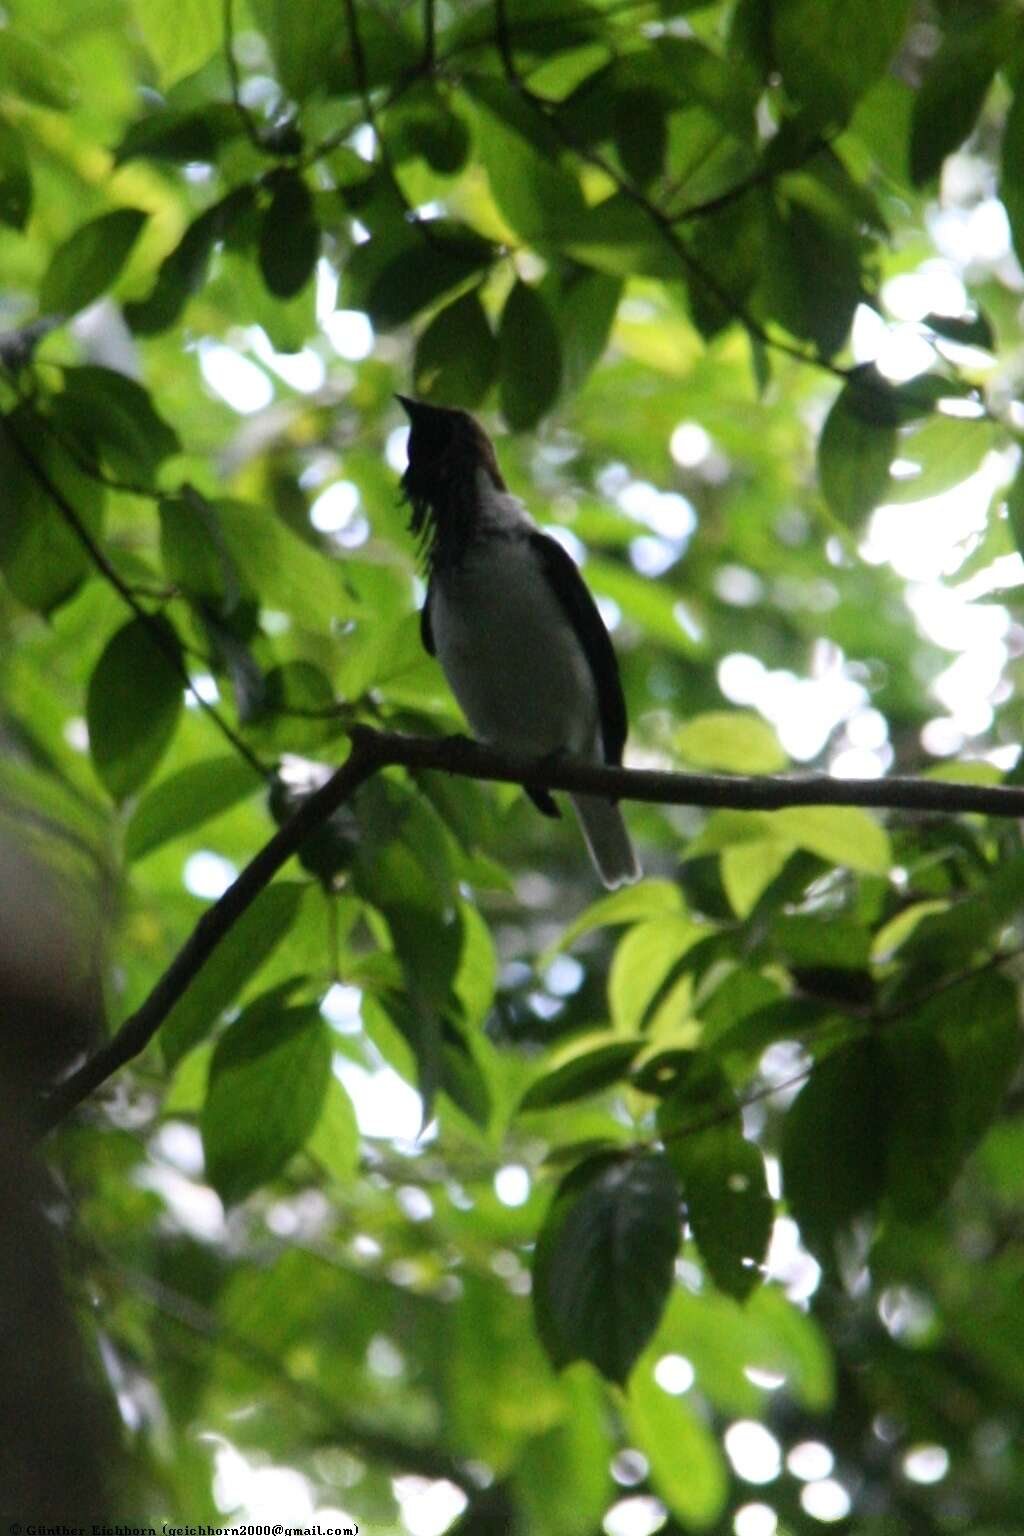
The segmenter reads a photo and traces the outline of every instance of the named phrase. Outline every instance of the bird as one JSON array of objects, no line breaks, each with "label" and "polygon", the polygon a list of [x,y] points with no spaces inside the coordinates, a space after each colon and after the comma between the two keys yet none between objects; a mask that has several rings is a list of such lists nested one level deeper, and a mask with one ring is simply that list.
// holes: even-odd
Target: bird
[{"label": "bird", "polygon": [[[541,531],[521,500],[509,493],[489,437],[471,413],[397,395],[410,421],[408,464],[400,483],[410,510],[409,529],[420,545],[427,576],[426,596],[420,614],[421,641],[428,654],[436,657],[475,736],[496,748],[546,759],[620,765],[627,733],[627,715],[615,651],[600,612],[573,559],[557,540]],[[598,875],[608,890],[636,881],[642,873],[618,803],[605,797],[572,793],[569,797]],[[527,786],[525,790],[542,814],[558,817],[559,809],[549,790]]]}]

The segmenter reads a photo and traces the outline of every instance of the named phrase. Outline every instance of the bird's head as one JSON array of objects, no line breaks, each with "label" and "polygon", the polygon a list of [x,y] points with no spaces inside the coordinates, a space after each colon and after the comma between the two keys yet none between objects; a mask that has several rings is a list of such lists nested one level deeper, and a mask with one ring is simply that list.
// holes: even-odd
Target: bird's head
[{"label": "bird's head", "polygon": [[472,528],[475,519],[481,470],[497,490],[506,490],[491,441],[475,419],[465,410],[435,406],[400,395],[396,396],[412,423],[408,445],[408,466],[402,478],[402,489],[411,507],[410,529],[415,536],[425,538],[428,557],[432,560],[447,547],[453,555]]}]

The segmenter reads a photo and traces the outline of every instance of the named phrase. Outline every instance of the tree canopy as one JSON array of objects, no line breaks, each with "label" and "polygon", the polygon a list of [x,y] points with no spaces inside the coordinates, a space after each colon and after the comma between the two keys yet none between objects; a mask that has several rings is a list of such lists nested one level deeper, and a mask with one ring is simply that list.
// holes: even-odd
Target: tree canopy
[{"label": "tree canopy", "polygon": [[[1020,1002],[1024,885],[1022,726],[1024,147],[1024,13],[1018,0],[128,0],[9,0],[0,18],[0,849],[9,915],[1,945],[4,1199],[23,1200],[25,1267],[0,1266],[6,1316],[32,1319],[4,1392],[2,1469],[59,1516],[520,1536],[797,1536],[830,1526],[853,1536],[1015,1536],[1024,1506],[1024,1137]],[[646,878],[601,896],[572,819],[542,820],[518,785],[570,786],[577,767],[513,762],[450,740],[465,724],[418,631],[423,575],[399,493],[407,431],[395,391],[480,412],[512,489],[578,561],[613,633],[632,723],[620,793]],[[76,1420],[102,1424],[103,1511],[71,1507]],[[42,1432],[15,1392],[53,1394],[47,1492],[32,1481]],[[42,1322],[60,1265],[83,1355],[79,1383],[70,1319]]]}]

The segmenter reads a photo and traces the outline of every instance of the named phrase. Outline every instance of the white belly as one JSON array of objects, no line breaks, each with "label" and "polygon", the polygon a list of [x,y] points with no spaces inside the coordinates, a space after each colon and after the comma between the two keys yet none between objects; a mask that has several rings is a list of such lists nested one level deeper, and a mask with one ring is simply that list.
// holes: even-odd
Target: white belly
[{"label": "white belly", "polygon": [[431,592],[431,620],[436,653],[452,689],[472,729],[480,739],[511,750],[541,755],[562,751],[588,758],[599,757],[597,730],[599,716],[593,676],[580,643],[561,610],[526,542],[498,537],[468,551],[459,569],[439,573]]}]

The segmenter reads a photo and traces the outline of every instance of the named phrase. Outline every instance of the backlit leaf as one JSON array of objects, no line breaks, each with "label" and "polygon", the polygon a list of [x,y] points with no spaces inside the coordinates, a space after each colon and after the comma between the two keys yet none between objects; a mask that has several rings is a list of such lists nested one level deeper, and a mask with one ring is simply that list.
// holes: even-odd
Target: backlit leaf
[{"label": "backlit leaf", "polygon": [[115,799],[122,800],[141,787],[151,775],[170,744],[183,707],[184,684],[180,641],[171,623],[160,615],[146,621],[134,618],[110,639],[90,677],[86,707],[90,755],[100,780]]}]

